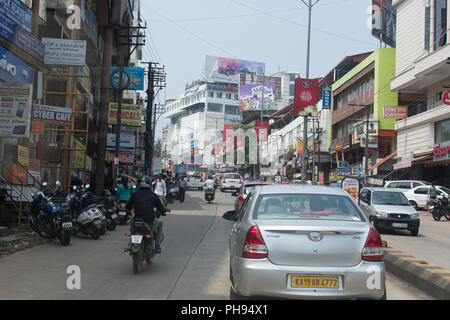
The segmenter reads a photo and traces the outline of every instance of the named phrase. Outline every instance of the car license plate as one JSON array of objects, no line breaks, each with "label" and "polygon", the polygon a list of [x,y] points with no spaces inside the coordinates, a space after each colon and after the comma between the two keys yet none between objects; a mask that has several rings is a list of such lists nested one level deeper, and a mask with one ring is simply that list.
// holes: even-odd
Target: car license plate
[{"label": "car license plate", "polygon": [[119,214],[121,216],[126,216],[126,212],[124,211],[120,211]]},{"label": "car license plate", "polygon": [[339,289],[339,276],[291,276],[291,288],[324,288]]},{"label": "car license plate", "polygon": [[132,235],[132,239],[131,239],[133,244],[136,243],[141,243],[142,241],[143,236],[141,235]]},{"label": "car license plate", "polygon": [[118,216],[116,214],[112,214],[111,217],[113,219],[117,218]]},{"label": "car license plate", "polygon": [[63,229],[67,229],[72,228],[72,222],[67,222],[62,224]]},{"label": "car license plate", "polygon": [[392,223],[392,226],[398,228],[407,228],[408,226],[408,224],[406,223]]}]

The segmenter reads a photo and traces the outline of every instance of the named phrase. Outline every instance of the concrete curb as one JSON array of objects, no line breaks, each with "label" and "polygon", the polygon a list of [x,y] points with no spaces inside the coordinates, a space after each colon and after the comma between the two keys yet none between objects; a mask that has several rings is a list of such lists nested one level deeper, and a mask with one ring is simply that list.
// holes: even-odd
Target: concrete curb
[{"label": "concrete curb", "polygon": [[410,283],[426,293],[438,299],[445,300],[450,300],[450,271],[442,268],[436,265],[430,264],[425,261],[393,248],[384,248],[384,258],[386,269],[389,272]]}]

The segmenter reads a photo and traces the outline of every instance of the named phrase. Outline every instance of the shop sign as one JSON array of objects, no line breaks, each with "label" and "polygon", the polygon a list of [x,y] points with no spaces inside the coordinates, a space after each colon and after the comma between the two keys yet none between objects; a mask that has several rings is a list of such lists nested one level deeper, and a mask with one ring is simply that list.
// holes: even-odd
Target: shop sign
[{"label": "shop sign", "polygon": [[[137,68],[128,67],[124,68],[124,73],[128,74],[130,80],[130,84],[127,88],[127,90],[144,90],[144,68]],[[118,67],[112,67],[111,70],[112,79],[112,83],[114,88],[118,88],[119,86],[120,71]]]},{"label": "shop sign", "polygon": [[447,141],[440,144],[435,145],[433,152],[433,160],[435,161],[439,161],[446,160],[450,159],[450,141]]},{"label": "shop sign", "polygon": [[408,162],[403,162],[396,164],[393,165],[394,170],[402,169],[403,168],[407,168],[412,166],[412,162],[410,161],[406,161]]},{"label": "shop sign", "polygon": [[32,116],[33,120],[41,120],[47,122],[55,123],[60,124],[72,124],[72,108],[66,108],[36,104],[33,104],[33,109]]},{"label": "shop sign", "polygon": [[15,40],[15,44],[23,49],[41,61],[44,61],[44,57],[45,47],[43,43],[36,38],[30,33],[22,27],[19,24],[16,29]]},{"label": "shop sign", "polygon": [[[126,126],[131,126],[140,127],[141,125],[142,105],[123,104],[121,108],[121,125]],[[108,124],[115,125],[117,124],[118,107],[118,103],[110,103],[109,107],[108,120]]]},{"label": "shop sign", "polygon": [[[369,139],[368,146],[370,148],[378,148],[378,137],[370,137],[369,135]],[[362,136],[360,140],[360,147],[365,148],[366,146],[366,137],[364,136]]]},{"label": "shop sign", "polygon": [[450,91],[446,91],[442,96],[442,100],[446,105],[450,105]]},{"label": "shop sign", "polygon": [[0,36],[9,41],[13,41],[14,35],[14,29],[15,25],[14,22],[9,19],[3,12],[4,11],[0,11]]},{"label": "shop sign", "polygon": [[77,140],[75,140],[74,147],[74,149],[79,149],[74,151],[74,168],[84,170],[85,166],[86,148],[86,146],[84,144]]},{"label": "shop sign", "polygon": [[12,21],[18,25],[20,25],[25,28],[28,32],[32,32],[32,19],[33,15],[32,10],[25,5],[22,1],[18,0],[0,0],[0,12],[2,12]]},{"label": "shop sign", "polygon": [[404,119],[408,117],[408,106],[384,106],[383,109],[383,118],[386,119],[392,119],[399,120]]},{"label": "shop sign", "polygon": [[11,184],[16,185],[27,185],[28,181],[27,176],[27,171],[22,167],[16,164],[10,164],[10,171],[9,180]]},{"label": "shop sign", "polygon": [[72,40],[68,39],[46,38],[42,38],[42,42],[45,46],[44,60],[45,64],[52,65],[85,66],[86,50],[87,44],[86,40]]},{"label": "shop sign", "polygon": [[28,65],[20,59],[0,45],[0,79],[7,83],[26,84],[32,84],[33,76],[33,69]]},{"label": "shop sign", "polygon": [[[135,135],[121,134],[120,137],[120,151],[125,151],[134,152],[135,150]],[[116,134],[112,134],[108,133],[107,136],[107,150],[110,151],[114,151],[116,148]]]}]

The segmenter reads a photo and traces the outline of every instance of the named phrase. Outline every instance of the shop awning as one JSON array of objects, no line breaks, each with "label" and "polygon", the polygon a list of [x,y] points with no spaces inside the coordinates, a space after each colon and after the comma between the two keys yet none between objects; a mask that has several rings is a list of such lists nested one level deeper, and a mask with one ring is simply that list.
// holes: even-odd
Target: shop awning
[{"label": "shop awning", "polygon": [[390,159],[394,157],[397,153],[397,151],[395,151],[388,156],[383,159],[371,167],[370,166],[369,171],[371,171],[375,168],[381,165]]}]

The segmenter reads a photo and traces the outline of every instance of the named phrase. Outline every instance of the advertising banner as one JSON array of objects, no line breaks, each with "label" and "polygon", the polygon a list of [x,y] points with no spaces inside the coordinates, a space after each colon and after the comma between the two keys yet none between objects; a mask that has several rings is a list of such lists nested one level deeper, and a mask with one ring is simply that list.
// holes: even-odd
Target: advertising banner
[{"label": "advertising banner", "polygon": [[29,148],[24,146],[19,145],[17,146],[18,150],[18,154],[17,152],[18,159],[18,163],[25,167],[28,167],[29,163]]},{"label": "advertising banner", "polygon": [[383,118],[386,119],[394,119],[399,120],[404,119],[408,117],[408,106],[384,106],[383,109]]},{"label": "advertising banner", "polygon": [[0,79],[7,83],[26,84],[32,84],[33,73],[33,69],[28,65],[20,59],[0,45]]},{"label": "advertising banner", "polygon": [[[134,152],[135,150],[135,135],[121,134],[120,137],[120,151],[125,151]],[[107,133],[107,150],[110,151],[114,151],[116,148],[116,134]]]},{"label": "advertising banner", "polygon": [[275,100],[279,100],[282,99],[281,88],[281,77],[260,76],[245,74],[240,74],[240,86],[252,84],[260,84],[265,83],[263,84],[273,83],[275,86],[274,92],[275,96]]},{"label": "advertising banner", "polygon": [[206,56],[205,71],[205,77],[207,81],[216,82],[224,82],[239,84],[239,74],[243,74],[262,75],[265,73],[265,64],[263,63],[243,60],[228,58],[212,56]]},{"label": "advertising banner", "polygon": [[42,38],[42,42],[45,46],[44,60],[45,64],[54,65],[81,66],[85,65],[86,52],[86,48],[87,44],[86,40],[72,40],[66,39],[46,38]]},{"label": "advertising banner", "polygon": [[256,130],[258,142],[266,142],[268,141],[269,123],[268,121],[256,121]]},{"label": "advertising banner", "polygon": [[359,197],[359,187],[360,189],[359,180],[356,178],[351,178],[347,177],[342,180],[342,189],[343,189],[349,193],[355,201],[357,201]]},{"label": "advertising banner", "polygon": [[28,137],[29,131],[31,113],[30,108],[30,97],[31,89],[29,85],[0,84],[0,136],[15,137]]},{"label": "advertising banner", "polygon": [[10,169],[9,180],[11,184],[16,185],[27,185],[28,181],[27,176],[27,170],[22,167],[16,164],[10,164]]},{"label": "advertising banner", "polygon": [[[141,121],[142,111],[143,105],[123,104],[121,108],[121,125],[126,126],[131,126],[140,127],[141,125]],[[118,107],[118,103],[111,102],[109,106],[108,120],[108,124],[115,125],[117,124]]]},{"label": "advertising banner", "polygon": [[3,12],[9,19],[15,23],[24,27],[28,32],[32,32],[32,17],[33,15],[32,10],[19,0],[0,0],[0,12]]},{"label": "advertising banner", "polygon": [[314,107],[318,101],[318,83],[319,83],[317,79],[308,79],[296,78],[295,81],[294,111],[295,115],[305,116],[309,116],[310,114],[309,110],[305,110],[310,107]]},{"label": "advertising banner", "polygon": [[38,59],[44,62],[45,45],[26,30],[22,27],[19,24],[16,29],[15,40],[15,44],[23,49]]},{"label": "advertising banner", "polygon": [[264,83],[264,91],[262,84],[240,85],[239,93],[240,105],[240,111],[257,110],[272,110],[276,108],[275,103],[275,84],[271,83]]},{"label": "advertising banner", "polygon": [[58,124],[66,125],[72,123],[72,109],[60,107],[43,105],[37,104],[33,104],[32,113],[32,118],[34,122],[38,120]]},{"label": "advertising banner", "polygon": [[[123,70],[129,75],[130,79],[130,86],[126,89],[129,90],[144,90],[144,68],[134,68],[128,67]],[[117,67],[112,67],[111,70],[111,75],[115,74],[114,75],[113,80],[113,86],[116,88],[120,87],[119,86],[120,75],[119,68]]]}]

